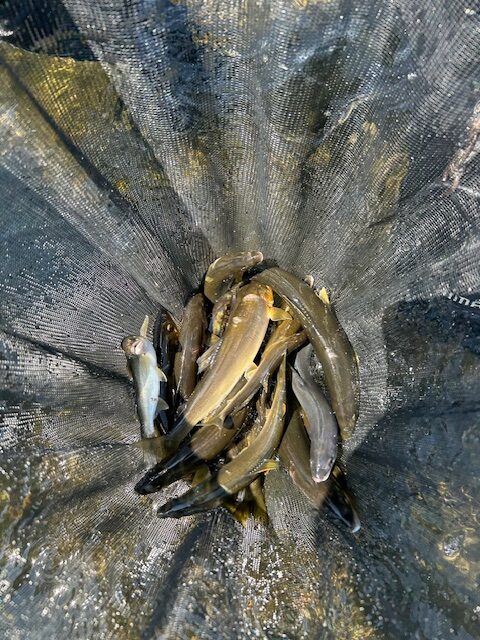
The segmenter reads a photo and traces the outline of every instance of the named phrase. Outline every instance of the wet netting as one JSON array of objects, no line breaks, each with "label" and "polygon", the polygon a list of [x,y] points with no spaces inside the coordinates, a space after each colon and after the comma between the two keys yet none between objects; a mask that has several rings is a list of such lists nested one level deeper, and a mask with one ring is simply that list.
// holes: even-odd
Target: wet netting
[{"label": "wet netting", "polygon": [[[0,454],[0,634],[6,638],[167,638],[472,639],[480,636],[479,533],[480,272],[479,249],[480,20],[474,0],[388,1],[304,0],[254,1],[220,0],[7,0],[0,6],[0,191],[1,195],[0,306],[1,445]],[[356,494],[362,529],[355,536],[328,512],[315,513],[281,467],[265,477],[270,525],[249,520],[245,529],[223,509],[178,520],[158,520],[155,508],[188,486],[181,482],[151,497],[134,494],[133,486],[146,469],[142,450],[131,446],[140,432],[120,341],[163,305],[177,317],[211,261],[229,250],[255,250],[300,277],[309,274],[327,290],[360,361],[361,401],[358,428],[343,450],[350,488]]]}]

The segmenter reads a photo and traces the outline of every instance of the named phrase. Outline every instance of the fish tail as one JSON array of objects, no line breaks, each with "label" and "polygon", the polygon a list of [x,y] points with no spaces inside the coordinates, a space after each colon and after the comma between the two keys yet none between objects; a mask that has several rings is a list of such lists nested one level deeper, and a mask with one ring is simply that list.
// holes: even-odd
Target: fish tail
[{"label": "fish tail", "polygon": [[167,502],[158,509],[157,514],[160,518],[178,518],[202,512],[220,505],[229,495],[218,483],[215,479],[209,479],[191,489],[184,494]]},{"label": "fish tail", "polygon": [[166,441],[167,445],[173,449],[177,448],[180,443],[186,438],[195,425],[192,425],[187,422],[184,417],[180,417],[170,432],[166,435]]},{"label": "fish tail", "polygon": [[155,464],[137,483],[134,488],[136,492],[142,495],[150,494],[156,492],[189,474],[200,462],[191,449],[187,446],[183,447],[167,460]]}]

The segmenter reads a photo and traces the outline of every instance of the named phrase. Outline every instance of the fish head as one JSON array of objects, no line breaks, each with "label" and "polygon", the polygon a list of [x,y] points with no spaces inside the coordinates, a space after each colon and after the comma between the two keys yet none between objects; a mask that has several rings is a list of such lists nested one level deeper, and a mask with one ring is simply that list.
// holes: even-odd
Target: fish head
[{"label": "fish head", "polygon": [[255,282],[255,286],[256,290],[255,293],[259,296],[265,300],[268,306],[273,306],[274,300],[273,291],[270,286],[258,283],[258,286]]},{"label": "fish head", "polygon": [[262,252],[258,251],[249,251],[251,252],[247,252],[245,261],[246,263],[246,268],[250,268],[262,262],[263,262],[264,257]]},{"label": "fish head", "polygon": [[273,306],[273,290],[267,285],[256,282],[252,282],[241,288],[237,301],[237,305],[241,302],[257,304],[262,301],[269,307]]},{"label": "fish head", "polygon": [[313,480],[317,483],[324,482],[329,478],[330,474],[335,462],[335,457],[327,454],[324,458],[315,460],[315,464],[312,459],[311,469]]},{"label": "fish head", "polygon": [[121,342],[121,347],[124,351],[127,357],[132,357],[139,356],[146,353],[146,339],[141,336],[128,336]]}]

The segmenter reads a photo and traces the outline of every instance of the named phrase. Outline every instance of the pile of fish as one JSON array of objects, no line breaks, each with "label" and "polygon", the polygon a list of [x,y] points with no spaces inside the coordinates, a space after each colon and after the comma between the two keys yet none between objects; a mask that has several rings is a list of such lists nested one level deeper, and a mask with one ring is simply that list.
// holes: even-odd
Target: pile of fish
[{"label": "pile of fish", "polygon": [[[128,369],[135,385],[137,413],[141,427],[142,446],[156,461],[134,488],[140,495],[151,494],[181,479],[189,480],[191,487],[187,492],[165,503],[157,510],[160,517],[180,517],[224,506],[243,524],[251,516],[268,519],[263,489],[263,475],[281,465],[316,510],[325,504],[354,532],[361,527],[341,466],[337,462],[339,444],[353,433],[358,413],[359,391],[357,357],[334,312],[325,289],[315,290],[312,277],[303,280],[277,267],[262,269],[263,255],[259,252],[241,252],[220,257],[207,269],[202,289],[188,301],[180,324],[163,308],[154,329],[153,343],[147,339],[148,321],[146,317],[139,336],[127,336],[122,342]],[[321,369],[321,384],[311,373],[313,353]]]}]

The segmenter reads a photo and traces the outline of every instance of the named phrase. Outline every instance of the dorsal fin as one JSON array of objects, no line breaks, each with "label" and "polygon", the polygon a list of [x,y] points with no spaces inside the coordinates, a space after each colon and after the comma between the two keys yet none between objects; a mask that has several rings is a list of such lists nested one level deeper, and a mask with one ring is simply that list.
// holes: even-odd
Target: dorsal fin
[{"label": "dorsal fin", "polygon": [[149,324],[149,317],[150,316],[146,315],[144,320],[141,326],[139,335],[143,337],[147,337],[148,328]]}]

